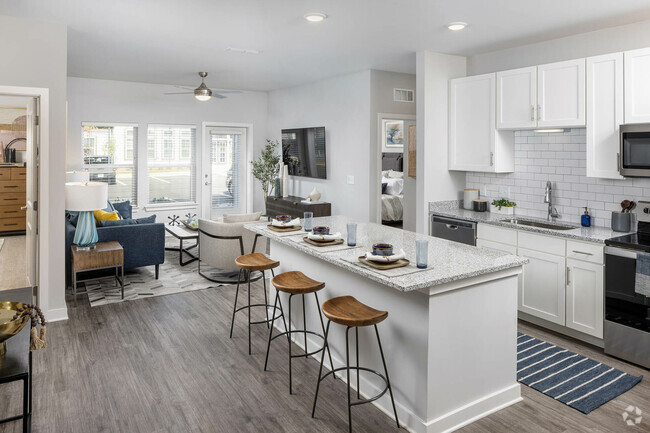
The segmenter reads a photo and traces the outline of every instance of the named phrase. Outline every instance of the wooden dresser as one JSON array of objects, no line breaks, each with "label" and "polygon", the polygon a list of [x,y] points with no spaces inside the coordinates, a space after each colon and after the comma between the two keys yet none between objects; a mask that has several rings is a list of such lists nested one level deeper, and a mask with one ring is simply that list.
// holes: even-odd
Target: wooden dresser
[{"label": "wooden dresser", "polygon": [[314,217],[318,217],[331,216],[331,203],[327,203],[323,202],[311,204],[301,202],[304,198],[294,196],[290,196],[281,198],[276,198],[272,196],[268,196],[266,209],[269,217],[273,218],[278,215],[289,215],[293,218],[304,218],[304,212],[311,211]]},{"label": "wooden dresser", "polygon": [[0,165],[0,233],[9,232],[24,231],[26,226],[26,211],[20,209],[26,205],[26,168],[23,166]]}]

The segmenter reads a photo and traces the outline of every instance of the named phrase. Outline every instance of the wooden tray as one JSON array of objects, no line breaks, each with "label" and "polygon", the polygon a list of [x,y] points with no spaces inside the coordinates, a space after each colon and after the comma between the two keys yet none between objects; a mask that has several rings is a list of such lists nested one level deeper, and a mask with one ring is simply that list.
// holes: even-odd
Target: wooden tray
[{"label": "wooden tray", "polygon": [[365,256],[359,256],[358,259],[361,263],[376,269],[383,270],[393,269],[407,266],[411,263],[406,259],[401,259],[395,262],[391,263],[379,263],[368,260]]},{"label": "wooden tray", "polygon": [[289,227],[283,227],[285,228],[273,226],[274,225],[270,224],[266,226],[271,230],[278,232],[287,232],[298,231],[302,229],[302,227],[301,226]]},{"label": "wooden tray", "polygon": [[181,220],[181,221],[185,227],[193,231],[198,231],[199,229],[198,227],[194,227],[188,224],[187,221],[183,220]]},{"label": "wooden tray", "polygon": [[307,237],[302,238],[305,242],[315,246],[320,247],[339,245],[343,244],[345,242],[343,239],[333,240],[325,242],[321,242],[312,240]]}]

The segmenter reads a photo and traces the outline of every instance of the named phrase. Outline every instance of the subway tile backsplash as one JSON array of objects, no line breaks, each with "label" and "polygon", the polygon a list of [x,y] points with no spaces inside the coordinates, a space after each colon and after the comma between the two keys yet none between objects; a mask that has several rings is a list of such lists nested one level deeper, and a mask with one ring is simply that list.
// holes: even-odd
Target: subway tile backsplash
[{"label": "subway tile backsplash", "polygon": [[574,128],[562,133],[539,133],[531,131],[515,131],[515,173],[502,174],[467,172],[466,177],[466,187],[480,189],[482,195],[490,200],[504,196],[517,203],[514,215],[546,218],[548,205],[543,202],[546,182],[550,180],[553,188],[553,202],[561,216],[561,221],[579,224],[584,207],[588,208],[592,218],[592,225],[606,227],[610,226],[611,211],[620,211],[620,201],[625,199],[638,200],[650,197],[650,178],[615,180],[586,177],[586,128]]}]

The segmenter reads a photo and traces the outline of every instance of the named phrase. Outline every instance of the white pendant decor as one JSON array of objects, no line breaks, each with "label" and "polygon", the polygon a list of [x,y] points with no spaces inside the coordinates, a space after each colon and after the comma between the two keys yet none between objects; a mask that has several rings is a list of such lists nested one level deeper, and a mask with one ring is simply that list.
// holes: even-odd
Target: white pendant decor
[{"label": "white pendant decor", "polygon": [[282,173],[283,174],[282,181],[282,196],[284,197],[288,197],[289,193],[288,192],[288,184],[289,180],[288,173],[288,167],[286,164],[283,166]]},{"label": "white pendant decor", "polygon": [[319,201],[321,197],[321,193],[318,191],[316,187],[314,187],[314,188],[310,194],[306,197],[308,201],[314,202],[318,202]]}]

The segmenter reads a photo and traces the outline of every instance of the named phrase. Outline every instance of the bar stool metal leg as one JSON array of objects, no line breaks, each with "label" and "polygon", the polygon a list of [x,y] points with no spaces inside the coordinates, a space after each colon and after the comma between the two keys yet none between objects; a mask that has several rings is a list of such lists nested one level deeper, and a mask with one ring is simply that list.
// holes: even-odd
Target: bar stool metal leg
[{"label": "bar stool metal leg", "polygon": [[289,303],[288,308],[288,319],[289,335],[288,333],[289,339],[289,351],[288,349],[289,357],[289,390],[292,395],[292,349],[291,332],[290,334],[291,328],[291,302],[294,295],[290,293],[288,303]]},{"label": "bar stool metal leg", "polygon": [[[322,370],[325,357],[326,348],[329,354],[328,339],[328,335],[331,322],[329,320],[324,332],[324,343],[319,370],[316,390],[314,400],[312,412],[311,416],[314,418],[318,396],[321,379]],[[331,353],[330,355],[330,362],[331,360]],[[321,321],[322,323],[322,316]],[[320,312],[320,306],[319,309]]]},{"label": "bar stool metal leg", "polygon": [[267,328],[269,328],[270,327],[269,322],[268,306],[267,291],[266,282],[265,271],[262,271],[263,288],[264,292],[264,304],[267,305],[266,310]]},{"label": "bar stool metal leg", "polygon": [[[264,372],[265,370],[266,372],[268,363],[270,347],[271,343],[273,330],[273,326],[275,321],[275,313],[272,322],[270,328],[266,354],[264,368]],[[276,292],[276,296],[275,298],[273,311],[274,313],[277,306],[279,296],[279,292],[277,290]]]},{"label": "bar stool metal leg", "polygon": [[[326,331],[324,323],[323,317],[317,292],[314,292],[316,302],[322,329],[324,334],[322,335],[326,336]],[[331,351],[330,353],[329,348],[327,351],[331,367],[331,371],[334,371],[333,361],[331,355]],[[326,339],[323,343],[323,353],[325,352],[326,344]],[[336,379],[336,374],[332,372],[334,379]],[[329,326],[329,320],[328,322],[328,328]]]},{"label": "bar stool metal leg", "polygon": [[356,360],[357,372],[356,376],[357,380],[357,399],[361,398],[360,397],[360,372],[361,370],[359,369],[360,365],[359,360],[359,328],[355,326],[355,331],[356,353]]},{"label": "bar stool metal leg", "polygon": [[386,379],[387,385],[391,399],[392,405],[394,412],[396,422],[399,429],[401,424],[399,422],[394,399],[392,389],[390,382],[386,364],[385,360],[382,346],[379,335],[378,329],[376,323],[374,326],[376,333],[378,344],[383,365]]},{"label": "bar stool metal leg", "polygon": [[235,302],[234,302],[232,318],[231,322],[230,337],[228,338],[232,338],[236,310],[237,306],[238,296],[241,278],[242,271],[241,269],[239,270],[238,279],[236,293]]},{"label": "bar stool metal leg", "polygon": [[247,274],[248,288],[248,350],[249,356],[251,353],[251,318],[252,314],[251,301],[251,284],[250,279],[251,275],[251,271],[247,271],[246,274]]},{"label": "bar stool metal leg", "polygon": [[352,408],[351,401],[351,378],[350,374],[349,339],[349,332],[350,328],[349,325],[346,329],[346,358],[347,380],[347,397],[348,407],[349,429],[349,433],[352,433],[352,419],[351,406]]}]

